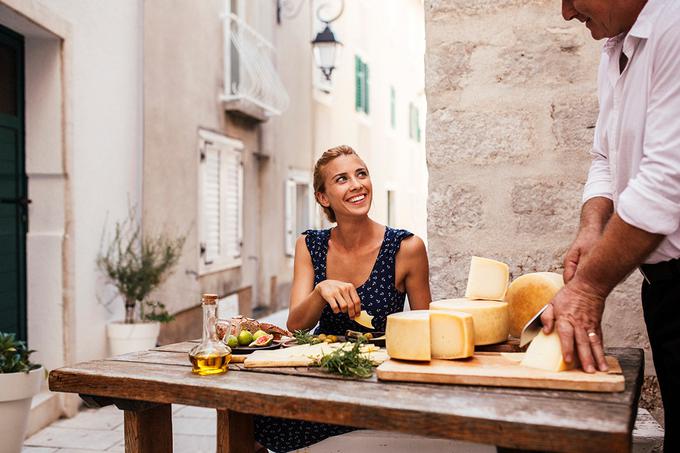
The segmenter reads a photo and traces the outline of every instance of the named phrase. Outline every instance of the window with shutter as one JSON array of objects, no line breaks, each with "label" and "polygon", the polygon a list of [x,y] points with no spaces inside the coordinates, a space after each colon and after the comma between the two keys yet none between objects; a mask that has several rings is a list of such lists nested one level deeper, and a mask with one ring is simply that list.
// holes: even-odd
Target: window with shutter
[{"label": "window with shutter", "polygon": [[200,163],[199,182],[200,188],[199,192],[200,196],[199,228],[200,256],[199,273],[207,273],[239,266],[241,262],[241,255],[243,228],[243,184],[242,143],[221,135],[205,131],[199,131]]},{"label": "window with shutter", "polygon": [[304,231],[314,228],[316,224],[316,211],[313,190],[310,173],[305,171],[297,171],[293,170],[286,181],[285,192],[285,210],[286,214],[285,225],[285,243],[286,255],[290,256],[294,256],[296,239]]},{"label": "window with shutter", "polygon": [[369,72],[368,65],[357,55],[355,55],[355,108],[357,112],[369,113]]}]

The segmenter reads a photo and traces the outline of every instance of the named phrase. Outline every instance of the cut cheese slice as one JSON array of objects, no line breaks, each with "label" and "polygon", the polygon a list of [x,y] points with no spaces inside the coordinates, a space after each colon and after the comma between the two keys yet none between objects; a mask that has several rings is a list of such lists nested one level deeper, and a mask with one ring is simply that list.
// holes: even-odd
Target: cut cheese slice
[{"label": "cut cheese slice", "polygon": [[474,353],[474,334],[473,319],[471,315],[467,313],[451,311],[430,311],[430,338],[431,354],[432,358],[443,359],[457,359],[471,357]]},{"label": "cut cheese slice", "polygon": [[509,286],[505,298],[509,305],[510,330],[510,334],[515,337],[519,337],[523,328],[538,312],[542,308],[547,304],[564,285],[562,275],[557,273],[547,272],[538,272],[523,275],[514,280]]},{"label": "cut cheese slice", "polygon": [[560,340],[557,332],[554,329],[552,333],[547,335],[542,331],[532,340],[521,363],[522,366],[558,372],[567,370],[575,367],[574,363],[568,365],[563,358]]},{"label": "cut cheese slice", "polygon": [[427,361],[431,360],[430,331],[430,325],[429,312],[426,310],[415,310],[396,313],[387,316],[386,329],[386,347],[387,353],[391,358],[407,360]]},{"label": "cut cheese slice", "polygon": [[507,340],[509,331],[508,304],[504,302],[495,301],[472,300],[463,298],[435,301],[430,304],[430,310],[442,310],[462,312],[472,315],[474,328],[474,341],[475,345],[488,345],[503,342]]},{"label": "cut cheese slice", "polygon": [[374,316],[368,314],[366,311],[362,310],[359,315],[355,319],[354,317],[354,321],[363,326],[367,328],[374,329],[374,327],[372,323],[372,318],[373,320]]},{"label": "cut cheese slice", "polygon": [[493,300],[502,301],[505,295],[507,289],[509,277],[509,268],[507,264],[490,259],[473,256],[471,261],[466,290],[465,297],[470,299]]}]

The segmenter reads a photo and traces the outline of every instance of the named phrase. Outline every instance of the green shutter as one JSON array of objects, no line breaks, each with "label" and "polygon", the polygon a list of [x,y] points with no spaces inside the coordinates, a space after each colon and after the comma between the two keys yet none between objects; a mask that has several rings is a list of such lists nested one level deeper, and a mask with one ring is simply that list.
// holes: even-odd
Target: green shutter
[{"label": "green shutter", "polygon": [[416,138],[417,142],[421,142],[421,133],[419,115],[419,110],[416,106],[415,109],[415,118]]},{"label": "green shutter", "polygon": [[369,91],[370,84],[369,81],[369,69],[367,64],[363,62],[363,66],[364,72],[363,70],[364,82],[364,111],[368,116],[369,112],[369,98],[370,100]]},{"label": "green shutter", "polygon": [[360,58],[357,56],[355,56],[355,110],[359,112],[362,108],[362,90],[363,92],[362,83],[362,64]]}]

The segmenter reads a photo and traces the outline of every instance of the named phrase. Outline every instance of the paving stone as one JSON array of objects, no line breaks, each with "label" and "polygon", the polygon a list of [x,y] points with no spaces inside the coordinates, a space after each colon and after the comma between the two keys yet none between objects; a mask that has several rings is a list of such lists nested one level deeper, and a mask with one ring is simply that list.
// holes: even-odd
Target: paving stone
[{"label": "paving stone", "polygon": [[208,453],[214,453],[216,449],[216,438],[211,436],[203,436],[191,435],[175,434],[174,436],[173,447],[175,452]]},{"label": "paving stone", "polygon": [[27,447],[23,447],[21,453],[55,453],[59,451],[59,450],[55,448],[45,447],[37,447],[25,446]]},{"label": "paving stone", "polygon": [[116,410],[112,410],[107,407],[100,410],[92,409],[83,410],[74,417],[70,419],[61,419],[53,423],[51,427],[62,428],[96,430],[107,430],[114,429],[122,425],[124,421],[123,411],[119,410],[111,405]]},{"label": "paving stone", "polygon": [[180,434],[210,436],[216,436],[216,415],[211,418],[198,418],[176,417],[173,418],[173,433]]},{"label": "paving stone", "polygon": [[50,426],[42,430],[29,438],[25,442],[25,446],[35,446],[65,448],[69,448],[92,449],[101,451],[111,447],[120,441],[122,433],[110,430],[87,430],[59,428]]},{"label": "paving stone", "polygon": [[175,418],[179,417],[192,418],[207,418],[216,419],[216,410],[211,408],[205,408],[189,406],[181,406],[181,409],[177,411],[173,411]]}]

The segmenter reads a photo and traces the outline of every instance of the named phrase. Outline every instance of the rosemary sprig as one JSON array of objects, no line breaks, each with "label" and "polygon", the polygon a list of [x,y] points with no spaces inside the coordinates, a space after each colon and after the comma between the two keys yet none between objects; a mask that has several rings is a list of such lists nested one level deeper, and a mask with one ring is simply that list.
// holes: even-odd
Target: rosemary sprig
[{"label": "rosemary sprig", "polygon": [[323,356],[317,360],[317,365],[329,372],[339,374],[343,376],[350,377],[368,378],[373,375],[374,362],[360,351],[361,345],[366,342],[363,338],[359,338],[350,348],[343,347]]},{"label": "rosemary sprig", "polygon": [[309,333],[309,330],[295,330],[293,334],[295,339],[299,345],[306,344],[316,344],[322,342],[317,337]]}]

